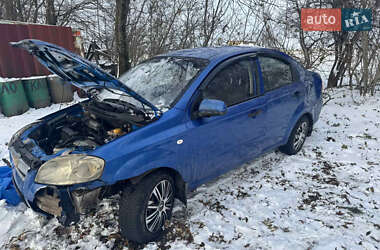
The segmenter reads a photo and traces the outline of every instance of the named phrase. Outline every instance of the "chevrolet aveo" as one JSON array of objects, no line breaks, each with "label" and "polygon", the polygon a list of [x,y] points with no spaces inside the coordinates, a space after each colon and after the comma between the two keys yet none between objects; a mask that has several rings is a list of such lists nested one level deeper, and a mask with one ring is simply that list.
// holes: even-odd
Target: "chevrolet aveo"
[{"label": "chevrolet aveo", "polygon": [[55,216],[64,226],[79,221],[79,215],[94,209],[103,197],[120,192],[119,223],[121,234],[129,240],[142,243],[157,239],[163,232],[165,223],[171,216],[174,197],[186,203],[186,194],[200,185],[264,153],[278,148],[286,154],[296,154],[302,147],[321,111],[321,95],[322,83],[319,74],[307,70],[286,54],[271,49],[244,47],[199,48],[175,51],[146,60],[117,79],[80,57],[58,46],[37,40],[24,40],[11,45],[27,50],[52,72],[74,85],[86,91],[89,99],[44,117],[18,131],[12,138],[9,145],[14,184],[26,204],[34,210],[50,217]]}]

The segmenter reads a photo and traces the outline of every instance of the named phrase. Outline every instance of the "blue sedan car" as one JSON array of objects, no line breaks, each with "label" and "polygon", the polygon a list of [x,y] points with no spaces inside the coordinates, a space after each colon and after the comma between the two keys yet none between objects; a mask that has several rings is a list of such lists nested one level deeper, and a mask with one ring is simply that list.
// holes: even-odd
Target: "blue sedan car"
[{"label": "blue sedan car", "polygon": [[86,92],[89,98],[85,101],[49,115],[23,128],[12,137],[9,146],[14,183],[26,204],[36,211],[58,219],[65,226],[78,221],[80,215],[93,210],[104,196],[121,192],[119,216],[120,233],[129,240],[142,243],[155,240],[162,234],[166,220],[170,219],[175,197],[186,204],[186,194],[200,185],[267,152],[278,148],[287,155],[296,154],[302,147],[321,111],[321,95],[322,83],[319,74],[307,70],[286,54],[270,49],[247,47],[198,48],[176,51],[154,57],[141,63],[117,79],[80,57],[58,46],[37,40],[24,40],[11,45],[27,50],[52,72]]}]

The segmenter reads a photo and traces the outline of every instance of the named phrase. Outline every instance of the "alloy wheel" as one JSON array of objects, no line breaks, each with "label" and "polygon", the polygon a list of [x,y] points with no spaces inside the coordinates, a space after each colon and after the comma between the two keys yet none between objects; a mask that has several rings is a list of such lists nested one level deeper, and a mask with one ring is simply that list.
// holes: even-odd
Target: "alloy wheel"
[{"label": "alloy wheel", "polygon": [[306,138],[307,134],[308,127],[308,123],[305,121],[303,121],[297,129],[295,134],[294,139],[293,146],[296,151],[297,151],[300,149],[304,142]]},{"label": "alloy wheel", "polygon": [[162,180],[154,187],[150,195],[148,202],[145,212],[145,223],[146,227],[149,232],[154,233],[162,229],[168,216],[171,211],[173,204],[173,188],[171,182],[167,180]]}]

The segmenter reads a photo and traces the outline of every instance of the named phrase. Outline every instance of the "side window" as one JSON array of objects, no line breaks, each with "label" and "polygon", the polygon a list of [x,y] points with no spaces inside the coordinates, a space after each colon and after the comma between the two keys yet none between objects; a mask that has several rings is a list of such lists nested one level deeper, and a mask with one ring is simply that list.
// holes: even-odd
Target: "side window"
[{"label": "side window", "polygon": [[250,59],[243,59],[228,65],[216,74],[213,78],[202,91],[203,95],[203,99],[216,99],[221,100],[225,102],[227,106],[230,106],[246,100],[255,94],[254,86],[254,78],[251,71],[252,65]]},{"label": "side window", "polygon": [[259,56],[259,60],[263,79],[264,89],[265,93],[266,92],[292,83],[293,81],[291,66],[280,60],[275,58]]}]

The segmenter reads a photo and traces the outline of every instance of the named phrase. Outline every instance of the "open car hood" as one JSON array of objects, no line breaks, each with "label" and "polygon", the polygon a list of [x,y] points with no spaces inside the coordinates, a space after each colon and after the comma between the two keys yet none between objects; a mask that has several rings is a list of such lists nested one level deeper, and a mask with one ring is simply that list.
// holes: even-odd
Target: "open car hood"
[{"label": "open car hood", "polygon": [[97,66],[81,57],[75,54],[70,52],[63,48],[47,42],[33,39],[27,39],[10,43],[13,47],[21,48],[26,50],[37,58],[39,62],[52,72],[79,88],[86,90],[90,88],[103,88],[103,87],[122,91],[135,99],[151,108],[157,115],[158,108],[141,96],[114,77],[101,69]]}]

